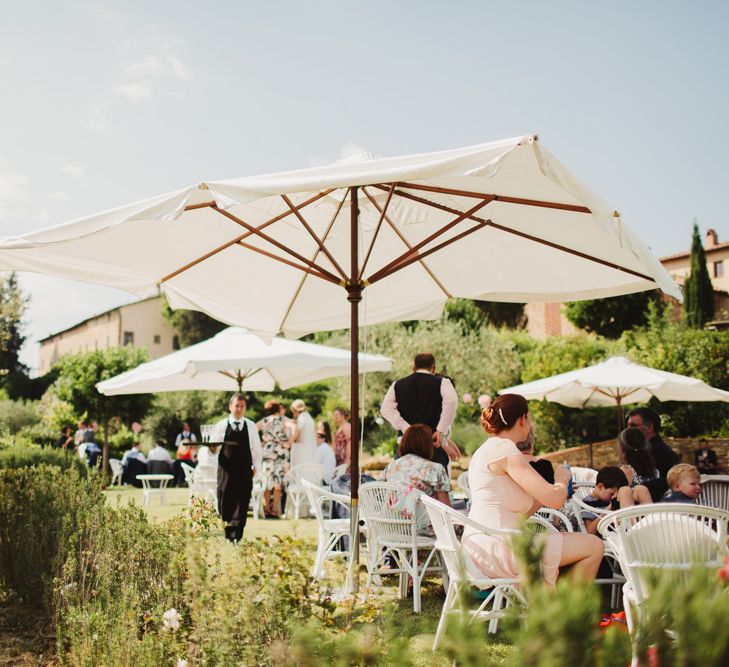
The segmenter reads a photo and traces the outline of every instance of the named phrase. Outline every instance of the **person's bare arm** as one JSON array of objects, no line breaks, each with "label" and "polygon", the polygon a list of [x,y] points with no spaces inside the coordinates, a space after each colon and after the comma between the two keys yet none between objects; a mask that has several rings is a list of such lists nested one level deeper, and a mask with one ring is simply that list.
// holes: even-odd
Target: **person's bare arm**
[{"label": "person's bare arm", "polygon": [[449,495],[446,491],[436,491],[435,496],[436,500],[450,507],[451,505]]},{"label": "person's bare arm", "polygon": [[555,485],[549,484],[537,473],[522,454],[507,456],[503,461],[503,471],[511,477],[515,482],[538,502],[550,508],[557,509],[562,507],[567,497],[567,483],[571,476],[569,470],[564,466],[558,466],[555,470]]}]

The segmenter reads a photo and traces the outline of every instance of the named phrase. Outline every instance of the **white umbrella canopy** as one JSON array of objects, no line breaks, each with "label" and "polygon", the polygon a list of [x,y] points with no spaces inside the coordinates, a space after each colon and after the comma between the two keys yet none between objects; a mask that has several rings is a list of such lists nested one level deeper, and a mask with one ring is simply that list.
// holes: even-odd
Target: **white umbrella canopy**
[{"label": "white umbrella canopy", "polygon": [[[323,167],[224,181],[204,182],[167,194],[21,237],[0,240],[0,269],[33,271],[116,287],[146,298],[162,289],[173,308],[193,308],[268,338],[278,333],[294,338],[315,331],[351,328],[351,427],[359,436],[358,337],[361,305],[363,323],[436,318],[450,297],[517,302],[592,299],[658,288],[680,299],[680,291],[666,271],[616,214],[539,143],[535,134],[453,150],[383,159],[364,156]],[[352,510],[353,563],[358,559],[358,475],[352,476]],[[358,469],[359,447],[354,442],[351,467]]]},{"label": "white umbrella canopy", "polygon": [[[350,375],[350,351],[311,343],[275,337],[269,344],[242,328],[230,327],[209,339],[141,365],[131,370],[99,383],[96,388],[104,395],[133,394],[193,390],[225,390],[272,391],[276,385],[284,389],[333,377]],[[359,367],[367,372],[386,371],[391,370],[392,360],[384,356],[359,353]]]},{"label": "white umbrella canopy", "polygon": [[[680,298],[679,290],[662,266],[609,208],[574,177],[532,135],[462,149],[394,158],[372,159],[367,156],[323,167],[220,182],[207,182],[90,217],[0,242],[0,268],[8,270],[27,270],[108,285],[145,297],[164,290],[173,308],[199,309],[226,323],[243,326],[268,338],[280,332],[289,337],[350,326],[350,314],[345,295],[347,283],[367,286],[362,312],[365,323],[437,317],[450,296],[499,301],[559,301],[603,297],[656,288]],[[351,270],[351,189],[357,185],[357,234],[359,263]]]},{"label": "white umbrella canopy", "polygon": [[607,407],[624,404],[648,402],[652,397],[662,401],[718,401],[729,402],[729,392],[711,387],[701,380],[652,368],[634,363],[624,357],[616,356],[598,364],[501,390],[499,394],[510,393],[518,394],[529,400],[545,400],[576,408],[595,407]]}]

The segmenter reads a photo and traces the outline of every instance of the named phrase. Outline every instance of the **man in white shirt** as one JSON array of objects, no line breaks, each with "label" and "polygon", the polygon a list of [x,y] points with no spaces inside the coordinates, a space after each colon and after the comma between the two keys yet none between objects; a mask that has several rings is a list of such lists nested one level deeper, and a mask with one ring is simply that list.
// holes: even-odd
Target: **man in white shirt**
[{"label": "man in white shirt", "polygon": [[164,441],[157,441],[154,447],[149,452],[147,456],[148,464],[148,472],[152,474],[171,474],[173,461],[169,452],[164,446]]},{"label": "man in white shirt", "polygon": [[122,479],[122,483],[130,483],[140,488],[142,486],[141,482],[137,480],[137,475],[147,473],[147,460],[145,456],[141,451],[141,444],[138,442],[134,442],[130,450],[126,451],[123,456],[121,463],[123,470]]},{"label": "man in white shirt", "polygon": [[225,523],[225,538],[234,543],[240,542],[247,519],[247,512],[251,496],[254,470],[261,470],[262,462],[262,454],[260,438],[254,422],[244,417],[246,406],[245,396],[241,394],[234,394],[229,401],[229,417],[219,422],[219,426],[225,426],[224,442],[231,443],[223,445],[218,456],[218,507],[222,518]]},{"label": "man in white shirt", "polygon": [[183,424],[183,428],[181,433],[176,436],[175,447],[179,448],[183,441],[184,440],[190,443],[196,443],[196,436],[191,430],[190,423],[185,421]]},{"label": "man in white shirt", "polygon": [[321,424],[319,424],[316,431],[316,436],[319,444],[317,450],[317,462],[321,467],[323,472],[322,481],[325,485],[329,485],[334,475],[336,467],[336,458],[332,446],[326,442],[326,435]]},{"label": "man in white shirt", "polygon": [[450,456],[456,456],[456,452],[450,450],[446,436],[453,422],[458,402],[458,398],[452,383],[449,379],[435,374],[435,357],[429,353],[420,353],[415,356],[412,374],[393,383],[386,393],[381,408],[381,414],[401,435],[411,424],[420,423],[428,425],[433,430],[434,452],[433,460],[443,465],[447,470]]}]

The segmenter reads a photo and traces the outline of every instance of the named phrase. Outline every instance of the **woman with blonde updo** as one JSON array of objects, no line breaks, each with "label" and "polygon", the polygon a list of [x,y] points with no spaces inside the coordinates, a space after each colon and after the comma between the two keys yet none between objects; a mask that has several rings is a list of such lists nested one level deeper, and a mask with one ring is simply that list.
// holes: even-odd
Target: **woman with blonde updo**
[{"label": "woman with blonde updo", "polygon": [[[469,517],[489,528],[502,529],[518,529],[524,517],[530,516],[541,507],[561,508],[567,497],[567,485],[571,476],[567,466],[561,465],[555,469],[555,484],[549,484],[529,464],[528,460],[515,445],[528,437],[531,426],[527,402],[522,396],[504,393],[482,412],[481,421],[483,428],[492,435],[473,455],[469,468],[469,483],[472,495],[472,503]],[[554,586],[561,567],[574,566],[575,574],[586,580],[595,579],[603,554],[603,542],[597,536],[578,533],[544,534],[544,551],[542,557],[542,574],[545,582]],[[463,538],[464,549],[470,554],[474,562],[488,577],[518,577],[521,567],[511,547],[508,536],[491,537],[466,526]]]}]

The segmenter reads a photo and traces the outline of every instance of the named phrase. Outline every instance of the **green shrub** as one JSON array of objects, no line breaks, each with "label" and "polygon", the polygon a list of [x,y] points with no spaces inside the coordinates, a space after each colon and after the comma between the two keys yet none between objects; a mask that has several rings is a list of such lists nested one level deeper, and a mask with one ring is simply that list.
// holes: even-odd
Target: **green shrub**
[{"label": "green shrub", "polygon": [[[53,465],[39,464],[32,467],[19,467],[0,470],[0,579],[3,585],[15,593],[25,602],[51,611],[50,591],[52,579],[57,576],[64,561],[69,538],[75,533],[82,516],[96,515],[105,502],[97,482],[83,475],[73,466],[66,470]],[[3,450],[1,456],[11,450]]]},{"label": "green shrub", "polygon": [[42,447],[26,442],[20,442],[13,440],[4,447],[0,447],[0,470],[44,466],[54,466],[64,470],[74,469],[80,476],[85,476],[88,472],[88,467],[79,457],[72,452],[49,447]]},{"label": "green shrub", "polygon": [[37,403],[30,401],[26,401],[0,400],[0,429],[8,432],[14,434],[26,427],[32,426],[40,422],[40,418],[37,407]]},{"label": "green shrub", "polygon": [[[184,652],[184,638],[189,626],[189,614],[183,589],[187,574],[185,552],[185,527],[180,519],[159,525],[151,524],[141,507],[133,506],[115,509],[103,506],[93,513],[84,513],[77,531],[70,541],[70,548],[61,574],[55,585],[57,651],[63,665],[151,665],[173,664]],[[172,627],[165,620],[165,613],[172,614],[178,627]]]}]

